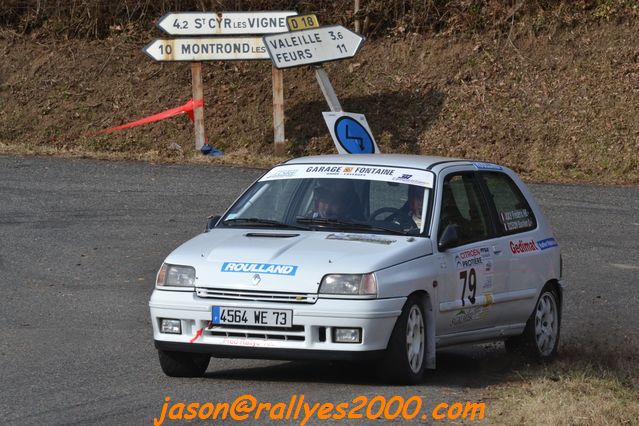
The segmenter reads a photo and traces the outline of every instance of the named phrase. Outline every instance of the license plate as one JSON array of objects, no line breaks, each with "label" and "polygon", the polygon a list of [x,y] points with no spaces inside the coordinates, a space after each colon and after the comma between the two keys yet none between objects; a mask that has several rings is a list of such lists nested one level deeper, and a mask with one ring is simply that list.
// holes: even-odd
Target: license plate
[{"label": "license plate", "polygon": [[230,307],[212,306],[212,324],[224,324],[237,325],[275,327],[292,327],[293,310],[276,310],[264,309],[244,308]]}]

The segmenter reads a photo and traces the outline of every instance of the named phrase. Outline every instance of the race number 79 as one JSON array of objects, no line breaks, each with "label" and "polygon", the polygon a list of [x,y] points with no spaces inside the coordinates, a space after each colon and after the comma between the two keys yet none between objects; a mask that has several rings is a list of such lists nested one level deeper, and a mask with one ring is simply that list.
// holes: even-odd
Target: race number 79
[{"label": "race number 79", "polygon": [[477,281],[476,273],[474,267],[469,270],[460,271],[460,279],[463,285],[462,294],[461,298],[462,306],[466,306],[465,305],[466,288],[468,288],[468,300],[471,304],[475,304],[476,299]]}]

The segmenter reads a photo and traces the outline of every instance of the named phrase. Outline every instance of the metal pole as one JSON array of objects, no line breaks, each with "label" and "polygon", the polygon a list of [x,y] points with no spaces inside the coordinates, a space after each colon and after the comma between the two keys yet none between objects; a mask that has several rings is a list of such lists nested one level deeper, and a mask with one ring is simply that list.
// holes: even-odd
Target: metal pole
[{"label": "metal pole", "polygon": [[280,155],[285,154],[285,147],[284,104],[283,75],[283,71],[272,66],[273,105],[273,118],[274,140],[274,148],[275,154]]},{"label": "metal pole", "polygon": [[[204,111],[203,106],[193,109],[195,141],[195,146],[196,150],[201,150],[205,142],[205,135],[203,122],[204,116]],[[203,99],[203,86],[201,70],[201,63],[197,62],[191,63],[193,100],[195,101]]]},{"label": "metal pole", "polygon": [[330,82],[328,75],[324,68],[320,65],[321,66],[315,66],[314,70],[316,78],[329,107],[332,112],[342,112],[343,110],[341,105]]}]

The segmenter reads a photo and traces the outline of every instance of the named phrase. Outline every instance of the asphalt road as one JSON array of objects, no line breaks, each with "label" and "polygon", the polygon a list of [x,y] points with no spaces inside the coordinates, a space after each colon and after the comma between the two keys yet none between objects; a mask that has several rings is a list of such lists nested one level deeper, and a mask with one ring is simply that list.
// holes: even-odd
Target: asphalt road
[{"label": "asphalt road", "polygon": [[[166,395],[174,401],[227,402],[244,393],[252,393],[259,401],[289,401],[292,394],[304,394],[307,402],[347,401],[358,395],[420,395],[426,404],[481,398],[484,386],[506,380],[513,366],[500,344],[450,349],[438,354],[439,370],[426,376],[423,385],[412,387],[388,387],[377,384],[367,367],[325,363],[230,360],[212,360],[205,379],[169,379],[161,373],[153,343],[147,304],[157,267],[172,249],[204,228],[206,215],[220,213],[262,171],[227,167],[186,166],[26,157],[0,157],[0,365],[0,418],[4,423],[19,424],[146,424],[158,417]],[[555,229],[563,250],[566,275],[568,280],[563,333],[564,345],[639,348],[639,291],[639,188],[544,185],[531,185]]]}]

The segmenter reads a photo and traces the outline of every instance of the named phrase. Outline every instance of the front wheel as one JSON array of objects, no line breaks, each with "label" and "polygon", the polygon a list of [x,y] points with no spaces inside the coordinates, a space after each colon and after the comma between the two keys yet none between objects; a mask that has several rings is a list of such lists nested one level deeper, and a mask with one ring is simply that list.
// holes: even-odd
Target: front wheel
[{"label": "front wheel", "polygon": [[542,361],[551,359],[556,355],[559,341],[560,331],[560,308],[559,299],[557,293],[554,289],[544,289],[540,295],[534,310],[528,320],[523,334],[519,336],[509,338],[505,342],[505,347],[508,352],[517,352]]},{"label": "front wheel", "polygon": [[379,373],[382,379],[386,382],[401,384],[416,384],[420,382],[423,376],[426,347],[426,333],[424,307],[421,298],[414,294],[406,302],[392,332],[385,356],[379,364]]},{"label": "front wheel", "polygon": [[207,369],[210,360],[210,356],[201,354],[176,352],[158,350],[160,364],[163,371],[167,376],[174,377],[202,377]]}]

